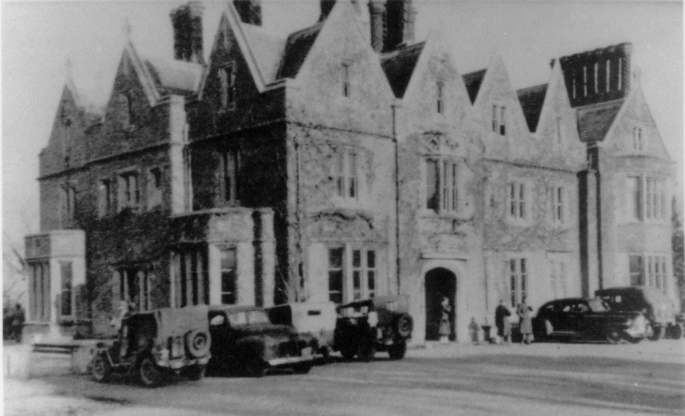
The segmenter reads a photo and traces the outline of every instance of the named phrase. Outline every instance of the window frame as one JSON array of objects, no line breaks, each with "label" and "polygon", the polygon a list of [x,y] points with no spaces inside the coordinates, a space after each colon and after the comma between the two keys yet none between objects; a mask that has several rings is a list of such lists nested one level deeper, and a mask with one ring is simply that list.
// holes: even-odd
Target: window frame
[{"label": "window frame", "polygon": [[219,86],[218,90],[219,94],[220,111],[227,111],[234,110],[236,107],[237,96],[236,79],[236,65],[235,61],[231,60],[218,68],[217,75],[219,82]]},{"label": "window frame", "polygon": [[[462,212],[461,203],[462,193],[461,186],[460,169],[462,161],[456,158],[434,155],[428,155],[423,159],[424,171],[423,189],[425,196],[423,203],[423,209],[441,215],[458,215]],[[435,179],[433,184],[429,188],[429,183],[433,182],[429,176],[429,167],[432,163],[435,167]],[[435,192],[431,195],[430,191],[434,186]]]},{"label": "window frame", "polygon": [[[140,209],[141,205],[140,172],[136,169],[127,169],[119,172],[117,176],[118,194],[120,198],[117,198],[118,206],[118,211],[121,211],[127,208],[134,210]],[[131,191],[131,179],[135,178],[135,188]]]},{"label": "window frame", "polygon": [[360,189],[361,167],[360,158],[361,152],[356,148],[349,146],[341,146],[334,153],[335,160],[332,164],[332,173],[330,176],[334,185],[334,194],[336,198],[343,201],[356,202],[361,200]]},{"label": "window frame", "polygon": [[148,211],[161,206],[162,206],[163,192],[163,169],[157,165],[147,170],[146,181],[146,204]]},{"label": "window frame", "polygon": [[241,202],[238,194],[240,190],[239,181],[239,174],[241,167],[241,153],[239,149],[233,148],[228,149],[224,149],[220,151],[220,200],[222,204],[237,205]]},{"label": "window frame", "polygon": [[[61,321],[70,320],[74,318],[75,314],[74,279],[74,267],[73,261],[59,260],[60,280],[60,288],[59,317]],[[68,273],[64,272],[68,269]],[[65,311],[65,307],[67,307],[66,313]]]},{"label": "window frame", "polygon": [[516,257],[511,256],[505,260],[505,269],[507,293],[507,298],[512,308],[515,308],[521,301],[524,296],[527,298],[529,294],[530,273],[530,269],[528,266],[528,258],[524,256]]},{"label": "window frame", "polygon": [[521,223],[526,223],[532,218],[532,214],[530,204],[530,192],[532,192],[532,188],[528,182],[523,180],[514,179],[507,182],[506,187],[506,218],[512,222]]}]

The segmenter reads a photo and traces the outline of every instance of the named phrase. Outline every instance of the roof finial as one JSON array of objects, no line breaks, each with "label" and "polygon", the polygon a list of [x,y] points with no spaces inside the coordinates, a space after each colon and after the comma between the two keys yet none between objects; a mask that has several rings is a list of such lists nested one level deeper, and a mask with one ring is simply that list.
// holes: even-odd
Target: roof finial
[{"label": "roof finial", "polygon": [[124,35],[127,41],[130,41],[131,37],[132,27],[129,21],[128,17],[126,17],[124,21],[123,30]]}]

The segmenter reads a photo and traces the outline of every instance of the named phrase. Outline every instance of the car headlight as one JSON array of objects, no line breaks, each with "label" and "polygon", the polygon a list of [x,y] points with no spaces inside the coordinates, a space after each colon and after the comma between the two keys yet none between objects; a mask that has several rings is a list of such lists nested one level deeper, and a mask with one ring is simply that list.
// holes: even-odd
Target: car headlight
[{"label": "car headlight", "polygon": [[368,315],[368,321],[369,325],[373,327],[377,326],[378,322],[378,316],[377,312],[370,312]]}]

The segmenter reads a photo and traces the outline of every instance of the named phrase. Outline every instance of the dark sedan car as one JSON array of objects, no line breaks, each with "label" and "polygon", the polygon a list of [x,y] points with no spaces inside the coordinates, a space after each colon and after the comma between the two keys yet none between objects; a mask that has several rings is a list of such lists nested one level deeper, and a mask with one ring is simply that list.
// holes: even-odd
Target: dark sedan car
[{"label": "dark sedan car", "polygon": [[536,339],[545,339],[556,338],[580,340],[605,340],[611,343],[616,343],[623,339],[633,342],[638,342],[646,336],[647,319],[640,312],[630,312],[612,311],[608,309],[601,299],[568,298],[551,301],[540,307],[533,323]]}]

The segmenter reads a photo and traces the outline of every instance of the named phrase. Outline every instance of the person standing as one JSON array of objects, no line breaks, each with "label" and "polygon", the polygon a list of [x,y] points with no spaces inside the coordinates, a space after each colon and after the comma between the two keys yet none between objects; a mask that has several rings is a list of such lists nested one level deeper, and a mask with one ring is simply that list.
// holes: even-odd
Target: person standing
[{"label": "person standing", "polygon": [[522,336],[522,343],[529,344],[533,341],[532,319],[531,315],[532,309],[531,307],[527,305],[525,296],[523,296],[521,302],[517,306],[516,312],[519,318],[520,331]]},{"label": "person standing", "polygon": [[13,318],[11,324],[11,333],[16,342],[19,343],[21,342],[23,325],[25,321],[25,313],[21,304],[17,303],[15,307]]},{"label": "person standing", "polygon": [[497,334],[498,338],[508,343],[510,342],[510,334],[511,330],[508,316],[509,317],[511,313],[508,308],[504,305],[504,301],[500,300],[495,312],[495,323],[497,330]]},{"label": "person standing", "polygon": [[448,337],[450,334],[450,317],[451,307],[448,298],[443,296],[441,303],[441,316],[439,328],[440,343],[448,343]]}]

